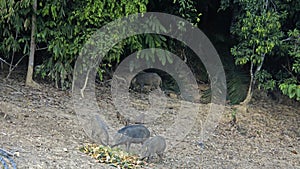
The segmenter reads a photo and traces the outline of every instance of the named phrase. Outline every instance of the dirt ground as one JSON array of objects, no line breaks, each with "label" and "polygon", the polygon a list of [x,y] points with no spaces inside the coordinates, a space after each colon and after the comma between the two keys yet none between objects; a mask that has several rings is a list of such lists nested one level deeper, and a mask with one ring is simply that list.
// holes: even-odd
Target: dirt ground
[{"label": "dirt ground", "polygon": [[[173,168],[222,168],[226,169],[237,168],[281,168],[288,169],[293,168],[300,169],[300,107],[298,103],[287,104],[278,102],[266,97],[263,94],[254,98],[247,112],[237,111],[237,121],[235,125],[231,124],[233,111],[231,106],[227,106],[221,120],[213,134],[205,144],[204,150],[197,144],[201,128],[201,124],[196,124],[183,140],[179,140],[177,145],[173,148],[168,150],[165,154],[163,162],[153,164],[151,168],[162,168],[166,169]],[[25,87],[23,77],[16,75],[10,79],[4,80],[3,73],[0,78],[0,142],[1,148],[8,150],[12,152],[16,152],[17,156],[13,157],[19,168],[27,168],[31,169],[47,168],[51,169],[62,168],[72,169],[82,168],[86,169],[91,168],[109,168],[107,165],[98,163],[93,159],[79,151],[79,147],[94,142],[85,133],[79,123],[71,101],[71,92],[58,90],[48,85],[42,83],[42,90],[36,90]],[[110,88],[102,86],[98,88],[97,95],[105,106],[113,106],[109,96]],[[204,113],[210,106],[206,104],[199,104]],[[121,126],[115,118],[111,118],[112,123]],[[197,119],[204,118],[203,113],[199,112]],[[158,123],[169,123],[165,118]]]}]

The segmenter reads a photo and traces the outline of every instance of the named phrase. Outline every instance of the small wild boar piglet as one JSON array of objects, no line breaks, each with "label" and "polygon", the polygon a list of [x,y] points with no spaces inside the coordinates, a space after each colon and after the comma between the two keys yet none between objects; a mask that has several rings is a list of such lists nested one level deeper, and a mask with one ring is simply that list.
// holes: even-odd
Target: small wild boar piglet
[{"label": "small wild boar piglet", "polygon": [[126,146],[126,150],[128,153],[130,146],[130,144],[133,143],[139,143],[143,144],[145,140],[147,140],[150,136],[150,132],[145,126],[141,125],[128,125],[130,126],[126,126],[119,130],[118,129],[118,133],[116,135],[115,143],[112,147],[112,148],[116,146],[125,144]]},{"label": "small wild boar piglet", "polygon": [[145,141],[142,147],[141,159],[143,160],[143,159],[147,158],[147,162],[148,161],[156,154],[159,156],[160,160],[161,161],[163,157],[163,154],[166,148],[166,143],[165,139],[161,136],[156,136],[154,137],[149,139]]}]

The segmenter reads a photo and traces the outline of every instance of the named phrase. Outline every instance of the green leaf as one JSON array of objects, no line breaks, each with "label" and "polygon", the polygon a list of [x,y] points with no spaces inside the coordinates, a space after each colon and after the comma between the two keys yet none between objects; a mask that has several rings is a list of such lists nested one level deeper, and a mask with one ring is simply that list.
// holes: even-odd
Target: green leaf
[{"label": "green leaf", "polygon": [[289,85],[288,90],[288,95],[290,98],[294,98],[296,94],[296,86],[294,85]]},{"label": "green leaf", "polygon": [[296,93],[297,97],[296,97],[298,101],[300,98],[300,86],[299,84],[296,90]]},{"label": "green leaf", "polygon": [[173,62],[172,56],[170,54],[166,54],[167,59],[170,64],[174,63]]},{"label": "green leaf", "polygon": [[166,57],[167,56],[163,55],[161,56],[160,56],[163,67],[166,63]]}]

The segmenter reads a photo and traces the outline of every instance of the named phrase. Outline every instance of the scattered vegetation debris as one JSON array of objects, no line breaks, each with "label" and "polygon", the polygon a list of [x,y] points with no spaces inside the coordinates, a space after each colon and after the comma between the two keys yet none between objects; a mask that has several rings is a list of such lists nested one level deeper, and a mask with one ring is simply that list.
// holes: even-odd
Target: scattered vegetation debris
[{"label": "scattered vegetation debris", "polygon": [[230,123],[232,126],[236,125],[237,120],[236,115],[236,109],[234,109],[231,114],[232,119]]},{"label": "scattered vegetation debris", "polygon": [[107,146],[91,144],[89,144],[80,148],[80,151],[88,155],[97,160],[97,162],[102,163],[108,164],[111,166],[121,169],[134,169],[143,168],[143,167],[148,165],[147,161],[140,160],[138,156],[137,155],[133,155],[123,151],[119,148],[111,148]]}]

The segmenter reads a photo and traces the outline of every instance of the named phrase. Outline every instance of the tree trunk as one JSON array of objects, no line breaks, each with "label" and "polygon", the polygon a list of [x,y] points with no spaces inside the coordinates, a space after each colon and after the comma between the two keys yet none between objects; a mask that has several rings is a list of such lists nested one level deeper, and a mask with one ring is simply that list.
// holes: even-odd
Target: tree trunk
[{"label": "tree trunk", "polygon": [[253,68],[253,62],[251,62],[250,73],[250,82],[246,98],[245,99],[241,104],[242,105],[246,107],[249,103],[250,102],[252,97],[253,83],[254,79]]},{"label": "tree trunk", "polygon": [[252,91],[255,84],[255,77],[256,75],[260,70],[263,64],[265,59],[265,55],[262,55],[261,57],[261,61],[259,65],[257,67],[254,73],[253,72],[253,62],[251,62],[250,73],[250,83],[247,95],[245,99],[241,104],[246,106],[247,105],[248,105],[252,98],[252,95],[253,91]]},{"label": "tree trunk", "polygon": [[37,0],[33,0],[33,9],[34,13],[32,15],[32,19],[31,36],[30,53],[29,57],[28,66],[26,81],[26,86],[34,87],[35,88],[39,88],[39,85],[33,81],[33,71],[34,61],[35,47],[36,49],[35,39],[36,21],[37,4]]},{"label": "tree trunk", "polygon": [[254,66],[253,62],[251,62],[250,73],[250,83],[246,98],[245,99],[241,104],[241,105],[245,107],[247,111],[247,107],[252,98],[253,90],[254,87],[256,82],[255,78],[257,73],[260,71],[264,61],[265,55],[262,55],[262,58],[260,63],[257,67],[254,73],[253,72],[253,66]]}]

